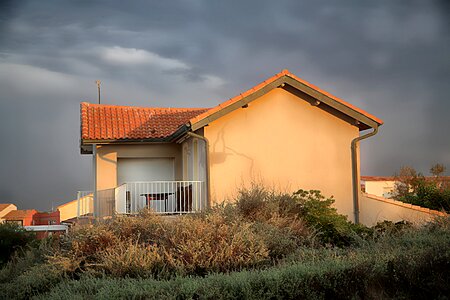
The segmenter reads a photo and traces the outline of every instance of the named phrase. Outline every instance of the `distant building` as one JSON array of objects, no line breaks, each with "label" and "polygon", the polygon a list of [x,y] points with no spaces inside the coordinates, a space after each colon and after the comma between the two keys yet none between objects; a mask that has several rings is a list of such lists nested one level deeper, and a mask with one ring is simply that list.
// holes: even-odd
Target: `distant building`
[{"label": "distant building", "polygon": [[391,198],[393,194],[395,186],[395,177],[391,176],[361,176],[361,183],[363,192],[381,197],[387,198]]},{"label": "distant building", "polygon": [[17,210],[17,207],[13,204],[8,203],[6,204],[0,204],[0,223],[3,223],[4,221],[3,217],[13,210]]},{"label": "distant building", "polygon": [[59,225],[60,223],[60,213],[58,210],[54,212],[38,212],[33,215],[33,218],[32,225]]},{"label": "distant building", "polygon": [[29,210],[13,210],[11,211],[3,217],[6,223],[15,223],[22,226],[28,226],[33,225],[33,217],[36,212],[37,214],[37,211],[33,209]]},{"label": "distant building", "polygon": [[[397,178],[393,176],[361,176],[361,187],[362,191],[368,194],[375,195],[380,197],[389,198],[393,198],[394,194],[396,180]],[[446,188],[450,187],[450,176],[442,176],[438,177],[432,176],[427,176],[422,178],[427,182],[436,182],[439,187]]]},{"label": "distant building", "polygon": [[14,223],[24,227],[28,231],[34,231],[36,234],[36,238],[39,239],[45,238],[54,234],[59,235],[67,233],[68,227],[64,225],[60,225],[60,211],[50,212],[39,212],[34,209],[29,210],[12,210],[6,214],[3,218],[6,223]]}]

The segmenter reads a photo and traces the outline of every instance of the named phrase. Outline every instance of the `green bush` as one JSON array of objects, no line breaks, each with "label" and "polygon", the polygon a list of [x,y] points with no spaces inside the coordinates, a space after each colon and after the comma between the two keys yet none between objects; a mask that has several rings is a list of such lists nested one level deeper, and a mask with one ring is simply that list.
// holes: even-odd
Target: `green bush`
[{"label": "green bush", "polygon": [[30,246],[25,249],[19,253],[15,253],[10,259],[0,270],[0,283],[4,283],[9,282],[15,278],[35,265],[42,264],[46,262],[46,254],[52,253],[48,248],[48,244],[44,241],[36,245]]},{"label": "green bush", "polygon": [[289,229],[280,228],[271,224],[261,222],[254,225],[254,229],[257,235],[261,236],[269,252],[269,257],[274,260],[282,258],[292,253],[296,250],[299,245],[293,233],[291,233]]},{"label": "green bush", "polygon": [[0,288],[2,292],[2,297],[6,297],[3,299],[29,299],[34,296],[47,292],[53,288],[65,278],[63,271],[49,264],[39,264],[34,266],[29,267],[16,277],[12,278],[9,282],[0,283]]},{"label": "green bush", "polygon": [[[250,221],[255,221],[267,223],[274,215],[278,215],[285,219],[290,219],[295,218],[303,221],[303,223],[309,227],[309,232],[313,231],[317,234],[317,238],[324,244],[328,244],[334,246],[348,246],[355,240],[355,236],[360,235],[371,235],[371,231],[367,227],[360,225],[355,225],[348,221],[346,217],[337,213],[337,211],[332,205],[334,201],[333,197],[328,198],[324,197],[318,190],[299,190],[291,195],[279,193],[270,192],[260,186],[256,186],[250,189],[242,189],[239,193],[236,203],[236,208],[242,217]],[[283,238],[276,235],[276,239]],[[303,232],[304,236],[309,234]]]},{"label": "green bush", "polygon": [[422,181],[418,186],[415,193],[408,194],[402,197],[398,198],[398,200],[420,206],[436,210],[450,212],[450,188],[442,189],[437,186],[432,182],[428,182]]},{"label": "green bush", "polygon": [[404,202],[436,210],[442,210],[450,213],[450,185],[442,176],[446,169],[444,165],[440,164],[436,164],[430,168],[430,172],[434,177],[426,177],[422,174],[417,172],[414,168],[407,166],[403,166],[400,170],[398,175],[395,175],[396,179],[393,195],[394,199]]},{"label": "green bush", "polygon": [[25,247],[31,243],[35,240],[35,235],[31,232],[27,232],[23,227],[16,224],[8,223],[2,223],[0,226],[0,267],[7,263],[16,251]]},{"label": "green bush", "polygon": [[336,209],[331,205],[335,202],[333,198],[325,198],[319,191],[315,190],[306,191],[304,190],[299,190],[294,193],[295,200],[300,206],[300,215],[308,225],[318,230],[320,239],[325,243],[337,246],[349,246],[353,240],[352,237],[357,226],[352,226],[353,224],[349,222],[345,216],[338,214]]}]

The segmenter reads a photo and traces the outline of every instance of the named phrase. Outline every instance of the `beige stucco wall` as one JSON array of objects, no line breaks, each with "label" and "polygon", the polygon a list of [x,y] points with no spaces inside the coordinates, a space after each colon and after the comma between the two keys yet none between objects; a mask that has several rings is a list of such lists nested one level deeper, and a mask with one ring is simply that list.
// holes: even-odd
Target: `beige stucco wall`
[{"label": "beige stucco wall", "polygon": [[415,224],[420,224],[431,220],[438,216],[444,216],[444,213],[413,205],[373,195],[363,193],[360,197],[360,219],[361,223],[370,226],[382,221],[387,220],[394,222],[402,221],[403,220],[411,222]]},{"label": "beige stucco wall", "polygon": [[182,154],[181,145],[177,144],[162,144],[121,145],[105,145],[97,146],[96,157],[96,180],[97,190],[103,190],[117,187],[117,158],[174,158],[175,164],[175,178],[178,180],[182,180]]},{"label": "beige stucco wall", "polygon": [[11,211],[13,210],[17,210],[17,207],[13,204],[11,204],[4,209],[5,210],[0,211],[0,223],[3,223],[4,222],[3,217]]},{"label": "beige stucco wall", "polygon": [[395,181],[365,181],[365,191],[367,194],[376,195],[382,197],[387,196],[384,194],[388,193],[392,193],[394,189],[395,183]]},{"label": "beige stucco wall", "polygon": [[204,133],[210,143],[210,159],[211,193],[212,203],[233,199],[239,187],[255,182],[280,190],[290,192],[300,189],[318,189],[326,196],[333,196],[336,200],[335,205],[339,212],[353,219],[351,159],[351,140],[359,135],[358,128],[292,94],[281,88],[277,88],[250,103],[248,108],[240,108],[214,121],[204,128]]}]

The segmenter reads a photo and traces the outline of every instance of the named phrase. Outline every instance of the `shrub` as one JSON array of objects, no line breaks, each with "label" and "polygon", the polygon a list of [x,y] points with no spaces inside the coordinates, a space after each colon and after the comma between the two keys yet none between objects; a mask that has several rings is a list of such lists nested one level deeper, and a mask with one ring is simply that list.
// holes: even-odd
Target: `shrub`
[{"label": "shrub", "polygon": [[450,233],[444,220],[440,223],[394,236],[384,236],[376,242],[370,243],[359,249],[334,250],[325,248],[315,249],[305,249],[307,260],[273,267],[263,270],[244,271],[227,274],[211,274],[203,278],[195,277],[180,277],[162,281],[150,279],[111,278],[95,278],[83,276],[79,281],[64,281],[53,288],[46,294],[40,294],[41,299],[91,298],[115,299],[126,298],[151,299],[330,299],[425,299],[446,299],[450,291],[450,251],[447,246],[450,241]]},{"label": "shrub", "polygon": [[3,266],[0,270],[0,283],[4,283],[9,282],[15,278],[28,270],[32,267],[42,264],[46,263],[46,255],[51,254],[53,245],[51,240],[42,240],[38,243],[31,243],[31,244],[12,255],[8,263]]},{"label": "shrub", "polygon": [[[335,202],[332,197],[326,198],[318,190],[299,190],[291,195],[280,193],[270,192],[259,186],[254,186],[253,188],[240,190],[236,204],[236,208],[241,216],[245,219],[252,221],[268,223],[274,215],[278,215],[281,220],[288,221],[283,224],[284,228],[294,220],[300,220],[303,224],[303,231],[300,236],[312,238],[311,232],[314,231],[315,237],[324,244],[336,246],[348,246],[353,242],[357,236],[369,236],[372,234],[370,229],[362,225],[356,225],[349,222],[345,216],[338,214],[336,209],[331,205]],[[280,239],[280,242],[287,242],[290,238],[288,233],[287,240],[280,236],[280,232],[273,238]],[[308,226],[310,230],[305,230]]]},{"label": "shrub", "polygon": [[93,258],[94,260],[98,253],[117,243],[118,239],[117,235],[112,231],[110,227],[105,224],[99,224],[94,225],[80,226],[75,228],[75,229],[69,237],[70,239],[70,244],[69,246],[74,255],[86,257],[88,259]]},{"label": "shrub", "polygon": [[35,235],[31,232],[27,232],[23,227],[16,224],[6,223],[2,223],[0,226],[0,267],[7,263],[13,254],[18,250],[23,248],[32,243],[35,239]]},{"label": "shrub", "polygon": [[0,283],[0,288],[2,292],[2,297],[6,297],[3,299],[29,299],[39,294],[44,293],[52,289],[58,283],[65,279],[62,271],[49,264],[38,264],[30,267],[16,277],[12,278],[11,282],[4,283]]},{"label": "shrub", "polygon": [[167,254],[165,258],[170,266],[175,267],[181,264],[184,270],[188,274],[192,274],[203,275],[210,272],[224,272],[240,269],[257,265],[267,259],[268,255],[267,249],[262,239],[252,231],[251,223],[241,222],[228,224],[224,222],[223,217],[219,214],[210,214],[204,219],[185,217],[173,222],[171,227],[170,237],[173,247],[164,249]]},{"label": "shrub", "polygon": [[107,274],[117,277],[123,277],[127,276],[132,277],[150,277],[151,275],[161,273],[164,267],[164,258],[159,248],[155,246],[142,244],[135,241],[130,240],[128,241],[118,241],[114,247],[109,247],[99,253],[98,270],[103,271]]},{"label": "shrub", "polygon": [[404,231],[412,228],[412,224],[406,221],[403,221],[395,222],[384,220],[386,221],[379,222],[374,226],[372,227],[373,233],[377,236],[375,237],[384,236],[392,236],[400,234],[404,232]]},{"label": "shrub", "polygon": [[269,192],[264,188],[258,185],[254,185],[252,188],[248,189],[243,188],[239,190],[238,197],[236,203],[236,207],[237,209],[243,217],[251,221],[267,219],[267,216],[271,214],[271,211],[268,211],[267,203],[268,203]]},{"label": "shrub", "polygon": [[441,176],[445,171],[445,166],[440,164],[436,164],[429,169],[433,176],[432,178],[426,178],[421,173],[417,173],[414,168],[406,166],[401,168],[399,175],[395,175],[396,181],[393,194],[393,198],[400,201],[436,210],[443,210],[450,213],[450,184]]},{"label": "shrub", "polygon": [[204,275],[210,272],[225,272],[255,266],[267,260],[268,256],[268,251],[263,239],[254,232],[249,222],[225,222],[223,213],[213,212],[200,216],[181,216],[173,219],[167,220],[147,212],[133,218],[127,217],[119,217],[97,225],[83,227],[74,231],[69,238],[70,242],[60,251],[49,258],[52,263],[58,265],[72,276],[86,272],[93,274],[105,273],[112,276],[147,277],[164,278],[178,275]]},{"label": "shrub", "polygon": [[345,246],[350,245],[353,239],[352,236],[355,232],[355,229],[360,230],[361,226],[356,226],[348,221],[346,217],[337,213],[337,210],[331,205],[335,202],[333,198],[325,198],[319,191],[315,190],[306,191],[304,190],[299,190],[294,193],[295,200],[299,205],[299,214],[305,221],[308,225],[318,230],[318,237],[322,242],[337,246]]},{"label": "shrub", "polygon": [[255,231],[257,235],[261,236],[269,251],[269,257],[273,260],[277,260],[296,252],[297,248],[301,246],[314,244],[314,232],[307,227],[304,221],[295,217],[283,217],[278,214],[275,214],[265,222],[258,222],[253,225]]}]

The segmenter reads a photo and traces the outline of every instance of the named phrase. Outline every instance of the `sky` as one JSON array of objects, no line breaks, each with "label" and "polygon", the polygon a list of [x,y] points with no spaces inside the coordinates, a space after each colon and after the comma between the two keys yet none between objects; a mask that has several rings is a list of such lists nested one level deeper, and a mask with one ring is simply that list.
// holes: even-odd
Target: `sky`
[{"label": "sky", "polygon": [[286,68],[298,76],[386,121],[378,134],[361,143],[361,171],[363,175],[393,175],[403,165],[409,165],[426,174],[433,163],[442,163],[450,169],[450,1],[389,0],[269,1],[262,0],[238,1],[193,0],[165,1],[37,1],[1,0],[0,9],[0,203],[14,203],[21,209],[48,210],[75,198],[78,190],[92,190],[92,156],[79,154],[79,105],[81,101],[97,102],[96,79],[102,81],[102,103],[126,105],[168,107],[212,107],[242,92]]}]

